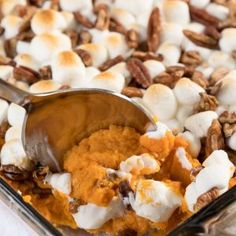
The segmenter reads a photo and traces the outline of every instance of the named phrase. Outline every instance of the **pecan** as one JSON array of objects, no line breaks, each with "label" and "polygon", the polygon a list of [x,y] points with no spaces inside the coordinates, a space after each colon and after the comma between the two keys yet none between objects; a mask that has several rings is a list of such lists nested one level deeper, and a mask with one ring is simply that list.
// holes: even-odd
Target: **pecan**
[{"label": "pecan", "polygon": [[147,88],[148,87],[152,84],[152,80],[150,75],[147,69],[140,60],[135,58],[132,58],[128,60],[127,64],[127,68],[132,76],[143,88]]},{"label": "pecan", "polygon": [[213,95],[217,95],[219,91],[222,86],[222,82],[218,82],[220,83],[216,83],[215,85],[207,87],[206,91],[208,92],[206,93]]},{"label": "pecan", "polygon": [[191,78],[196,70],[195,67],[191,66],[185,66],[184,69],[185,69],[184,76],[190,78]]},{"label": "pecan", "polygon": [[119,55],[114,58],[109,59],[102,64],[99,68],[102,72],[103,71],[107,70],[111,67],[125,60],[124,59],[121,55]]},{"label": "pecan", "polygon": [[75,19],[78,23],[87,28],[93,28],[94,26],[94,25],[88,18],[83,15],[78,11],[76,12],[74,12]]},{"label": "pecan", "polygon": [[91,66],[93,61],[92,62],[92,57],[86,50],[80,49],[75,49],[75,51],[79,56],[82,60],[85,66]]},{"label": "pecan", "polygon": [[97,15],[97,19],[95,24],[95,28],[100,29],[98,30],[103,30],[108,29],[110,22],[110,15],[108,6],[105,4],[99,4],[95,6],[94,10]]},{"label": "pecan", "polygon": [[[124,180],[120,182],[118,186],[118,190],[122,200],[126,198],[128,198],[130,193],[133,193],[133,191],[128,181],[126,180]],[[124,201],[124,203],[125,207],[129,210],[131,210],[131,206],[130,203],[128,203]]]},{"label": "pecan", "polygon": [[152,52],[135,51],[134,51],[132,55],[133,58],[136,58],[142,61],[151,60],[163,61],[164,58],[163,57],[161,54],[156,54]]},{"label": "pecan", "polygon": [[202,62],[202,58],[199,53],[198,51],[185,51],[182,55],[180,59],[180,62],[186,65],[195,66],[197,66],[201,64]]},{"label": "pecan", "polygon": [[192,81],[196,83],[200,86],[204,88],[205,89],[207,88],[209,84],[208,81],[204,76],[202,72],[195,70],[193,73],[192,77],[191,78]]},{"label": "pecan", "polygon": [[51,67],[49,64],[48,66],[44,66],[39,69],[40,77],[40,79],[47,80],[52,79],[52,72]]},{"label": "pecan", "polygon": [[72,88],[68,85],[63,85],[58,89],[63,90],[67,90]]},{"label": "pecan", "polygon": [[215,69],[211,75],[210,76],[209,82],[210,86],[213,86],[214,85],[227,74],[230,70],[226,67],[220,67],[216,69]]},{"label": "pecan", "polygon": [[159,45],[160,41],[161,22],[160,16],[160,12],[158,7],[155,7],[152,11],[152,12],[149,18],[147,32],[147,40],[148,50],[152,52],[156,52],[157,49]]},{"label": "pecan", "polygon": [[21,181],[25,180],[29,178],[30,174],[28,171],[24,170],[21,169],[16,166],[12,165],[2,165],[1,168],[4,174],[4,176],[11,180],[20,181]]},{"label": "pecan", "polygon": [[219,116],[219,120],[220,122],[223,126],[223,131],[226,138],[230,137],[235,131],[236,133],[236,112],[230,112],[226,111],[224,112]]},{"label": "pecan", "polygon": [[13,71],[14,78],[17,80],[23,81],[28,83],[29,84],[35,83],[36,82],[40,80],[40,74],[37,72],[27,67],[21,66],[17,67],[15,67]]},{"label": "pecan", "polygon": [[216,28],[212,26],[206,26],[205,29],[205,31],[204,31],[206,35],[207,35],[218,41],[220,39],[221,35],[217,28]]},{"label": "pecan", "polygon": [[92,36],[89,32],[85,30],[81,30],[79,34],[79,44],[86,44],[91,42],[92,40]]},{"label": "pecan", "polygon": [[187,30],[183,30],[184,35],[195,44],[202,47],[213,49],[217,49],[218,47],[218,41],[213,38],[210,37],[202,33],[197,33],[193,31]]},{"label": "pecan", "polygon": [[17,40],[21,41],[30,42],[32,40],[35,35],[32,31],[28,31],[26,32],[20,32],[17,36]]},{"label": "pecan", "polygon": [[140,89],[135,87],[129,87],[131,86],[123,88],[122,92],[121,92],[122,94],[127,96],[128,97],[143,97],[143,93]]},{"label": "pecan", "polygon": [[201,98],[199,103],[196,109],[199,112],[203,111],[207,111],[212,110],[210,111],[215,111],[218,105],[218,102],[215,96],[209,95],[206,93],[200,93]]},{"label": "pecan", "polygon": [[135,230],[131,229],[126,229],[118,232],[118,236],[137,236],[138,234]]},{"label": "pecan", "polygon": [[15,37],[4,41],[4,48],[7,56],[11,58],[14,58],[16,55],[16,48],[17,38]]},{"label": "pecan", "polygon": [[27,2],[29,5],[33,5],[37,7],[41,7],[44,2],[44,0],[27,0]]},{"label": "pecan", "polygon": [[179,78],[183,77],[185,73],[185,67],[181,66],[170,66],[166,68],[166,73],[170,74],[172,76]]},{"label": "pecan", "polygon": [[32,189],[32,193],[35,194],[39,194],[41,198],[42,197],[46,197],[43,195],[48,195],[52,193],[52,189],[50,188],[45,188],[35,187]]},{"label": "pecan", "polygon": [[4,33],[5,29],[4,28],[0,26],[0,35],[1,37]]},{"label": "pecan", "polygon": [[234,59],[236,60],[236,50],[233,50],[231,54]]},{"label": "pecan", "polygon": [[214,200],[219,196],[219,189],[216,187],[215,187],[211,189],[205,193],[199,196],[195,205],[194,204],[194,209],[195,211],[199,210]]},{"label": "pecan", "polygon": [[109,30],[112,31],[116,32],[126,35],[127,30],[126,29],[123,25],[113,18],[110,19]]},{"label": "pecan", "polygon": [[162,84],[167,86],[171,88],[174,88],[175,84],[178,80],[180,78],[173,76],[172,77],[169,73],[163,72],[161,73],[155,77],[153,78],[153,82],[156,83]]},{"label": "pecan", "polygon": [[226,28],[235,28],[236,26],[236,20],[234,19],[226,19],[226,20],[219,22],[218,27],[219,30],[222,30]]},{"label": "pecan", "polygon": [[219,19],[214,16],[213,16],[206,11],[207,10],[197,8],[191,5],[189,7],[191,18],[193,20],[201,23],[205,25],[209,25],[212,26],[217,27],[219,23]]},{"label": "pecan", "polygon": [[78,207],[81,205],[85,205],[85,202],[82,200],[77,198],[73,198],[73,199],[69,201],[69,212],[73,214],[77,213],[78,211]]},{"label": "pecan", "polygon": [[6,65],[15,66],[16,64],[16,62],[10,58],[2,56],[1,54],[0,57],[0,65]]},{"label": "pecan", "polygon": [[139,41],[139,36],[137,32],[135,30],[131,29],[132,30],[128,30],[125,36],[127,44],[129,48],[134,48],[134,49],[138,47]]},{"label": "pecan", "polygon": [[3,121],[0,126],[0,138],[4,138],[5,136],[5,134],[7,130],[9,127],[9,126],[8,122],[4,121]]},{"label": "pecan", "polygon": [[72,48],[75,48],[77,46],[79,37],[78,33],[74,30],[70,29],[69,29],[64,32],[71,40]]},{"label": "pecan", "polygon": [[43,189],[49,189],[51,188],[50,185],[45,183],[45,181],[44,181],[46,176],[49,172],[49,167],[47,166],[40,166],[35,170],[34,170],[32,175],[33,179],[33,180],[36,184],[38,188]]},{"label": "pecan", "polygon": [[18,4],[14,7],[13,12],[14,14],[22,18],[23,17],[27,14],[27,6],[22,5]]},{"label": "pecan", "polygon": [[206,139],[205,148],[205,152],[206,156],[209,156],[213,151],[221,149],[224,149],[225,146],[224,139],[222,131],[222,128],[220,122],[216,119],[214,120],[213,120],[211,125],[208,130]]},{"label": "pecan", "polygon": [[204,167],[202,166],[197,166],[199,167],[195,167],[191,169],[190,173],[190,177],[191,181],[195,181],[196,177]]}]

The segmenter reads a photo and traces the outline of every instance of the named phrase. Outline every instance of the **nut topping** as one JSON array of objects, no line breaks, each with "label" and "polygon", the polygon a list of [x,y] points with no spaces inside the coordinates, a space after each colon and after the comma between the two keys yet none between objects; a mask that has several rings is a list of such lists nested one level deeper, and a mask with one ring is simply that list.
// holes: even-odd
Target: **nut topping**
[{"label": "nut topping", "polygon": [[132,29],[128,31],[127,32],[125,36],[127,44],[129,48],[137,48],[139,43],[139,36],[137,32],[134,30]]},{"label": "nut topping", "polygon": [[215,111],[218,105],[218,102],[215,96],[209,95],[206,93],[200,93],[201,99],[198,105],[196,110],[199,112],[211,110],[211,111]]},{"label": "nut topping", "polygon": [[75,49],[75,51],[82,60],[85,66],[91,66],[93,61],[92,62],[92,57],[86,50],[80,49]]},{"label": "nut topping", "polygon": [[224,112],[219,116],[219,120],[220,122],[223,126],[223,131],[226,138],[230,137],[235,131],[236,133],[236,113],[234,112],[230,112],[226,111]]},{"label": "nut topping", "polygon": [[94,26],[94,24],[87,18],[78,11],[76,12],[74,12],[74,14],[76,21],[82,25],[83,26],[87,28],[93,28]]},{"label": "nut topping", "polygon": [[2,164],[1,169],[3,172],[5,177],[6,177],[11,180],[20,181],[21,181],[25,180],[29,178],[30,174],[28,171],[24,170],[21,169],[16,166],[12,165],[8,164],[10,165],[3,165]]},{"label": "nut topping", "polygon": [[110,22],[110,15],[108,6],[104,4],[98,4],[100,5],[96,5],[94,10],[97,15],[97,19],[95,24],[95,28],[100,29],[98,30],[103,30],[108,29]]},{"label": "nut topping", "polygon": [[180,62],[186,65],[195,66],[197,66],[201,64],[202,63],[202,59],[198,51],[187,51],[183,53],[180,59]]},{"label": "nut topping", "polygon": [[109,68],[123,61],[124,61],[124,60],[123,56],[119,55],[119,56],[114,57],[116,58],[109,59],[100,66],[99,69],[102,71],[108,70]]},{"label": "nut topping", "polygon": [[142,61],[151,60],[163,61],[164,58],[163,57],[161,54],[156,54],[151,52],[135,51],[134,51],[132,55],[133,58],[136,58]]},{"label": "nut topping", "polygon": [[121,92],[122,94],[127,96],[128,97],[143,97],[143,93],[142,92],[139,88],[133,87],[129,87],[131,86],[123,88],[122,92]]},{"label": "nut topping", "polygon": [[21,66],[17,67],[15,67],[13,73],[15,79],[18,80],[26,82],[29,84],[35,83],[36,82],[40,80],[40,74],[37,72],[27,67]]},{"label": "nut topping", "polygon": [[40,77],[42,80],[47,80],[52,79],[52,73],[51,66],[43,66],[43,67],[39,69]]}]

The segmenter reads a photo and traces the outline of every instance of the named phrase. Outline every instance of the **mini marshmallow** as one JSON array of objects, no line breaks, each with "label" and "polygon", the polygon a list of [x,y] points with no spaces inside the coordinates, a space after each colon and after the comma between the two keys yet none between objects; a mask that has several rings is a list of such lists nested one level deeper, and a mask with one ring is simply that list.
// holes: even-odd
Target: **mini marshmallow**
[{"label": "mini marshmallow", "polygon": [[84,44],[78,47],[78,48],[82,49],[86,51],[90,54],[92,58],[93,66],[98,67],[102,64],[108,59],[108,55],[107,50],[102,44],[94,43],[90,43],[88,44]]},{"label": "mini marshmallow", "polygon": [[234,132],[232,136],[228,138],[227,143],[230,148],[235,151],[236,151],[236,132]]},{"label": "mini marshmallow", "polygon": [[12,126],[22,126],[23,124],[26,113],[26,110],[22,107],[14,103],[11,103],[8,109],[8,113],[7,115],[9,124]]},{"label": "mini marshmallow", "polygon": [[214,68],[225,67],[229,69],[234,69],[236,66],[235,60],[234,60],[230,54],[220,51],[214,51],[209,55],[208,62],[209,66],[213,67]]},{"label": "mini marshmallow", "polygon": [[177,64],[180,58],[181,53],[180,49],[177,45],[166,42],[165,42],[161,44],[157,51],[159,53],[163,55],[164,59],[163,61],[164,65],[169,66]]},{"label": "mini marshmallow", "polygon": [[120,170],[127,173],[142,174],[152,174],[158,172],[160,169],[160,167],[158,163],[155,159],[154,157],[147,153],[145,153],[137,157],[136,155],[130,157],[124,161],[123,160],[120,164]]},{"label": "mini marshmallow", "polygon": [[220,49],[225,52],[227,53],[231,53],[236,47],[236,28],[225,28],[221,33],[221,38],[219,42]]},{"label": "mini marshmallow", "polygon": [[206,91],[200,86],[194,82],[187,78],[181,78],[176,84],[173,90],[175,95],[177,99],[180,104],[191,105],[198,103],[200,101],[200,97],[199,93],[204,92]]},{"label": "mini marshmallow", "polygon": [[0,65],[0,79],[7,80],[10,78],[13,73],[13,68],[12,66],[4,65]]},{"label": "mini marshmallow", "polygon": [[154,60],[147,60],[142,64],[144,64],[148,71],[152,79],[153,78],[155,77],[159,74],[165,71],[165,67],[164,66],[161,62]]},{"label": "mini marshmallow", "polygon": [[71,174],[69,173],[58,173],[54,174],[48,174],[45,178],[45,182],[49,183],[52,187],[54,189],[67,195],[69,195],[71,192]]},{"label": "mini marshmallow", "polygon": [[64,28],[67,29],[76,29],[76,23],[73,13],[66,11],[62,11],[61,14],[64,18],[65,24]]},{"label": "mini marshmallow", "polygon": [[5,142],[6,142],[16,139],[21,140],[22,128],[21,126],[14,126],[10,127],[7,131],[5,135]]},{"label": "mini marshmallow", "polygon": [[186,152],[184,148],[183,147],[179,147],[179,149],[178,147],[175,153],[182,167],[183,168],[189,171],[191,171],[192,167],[193,168],[192,164],[188,159],[186,155]]},{"label": "mini marshmallow", "polygon": [[98,206],[98,205],[91,203],[89,203],[85,205],[80,205],[78,208],[78,212],[74,214],[73,213],[73,217],[78,227],[79,227],[83,229],[95,229],[99,228],[105,223],[111,219],[118,217],[121,217],[123,214],[124,207],[122,206],[122,202],[116,197],[114,197],[107,207]]},{"label": "mini marshmallow", "polygon": [[128,84],[129,83],[131,79],[130,72],[128,70],[125,62],[121,62],[109,68],[108,71],[119,73],[121,73],[124,77],[126,80],[126,84]]},{"label": "mini marshmallow", "polygon": [[87,1],[81,0],[59,0],[60,8],[61,6],[62,10],[72,12],[78,11],[83,12],[91,11],[91,13],[93,8],[92,1],[93,0],[85,0]]},{"label": "mini marshmallow", "polygon": [[17,54],[29,54],[30,52],[30,42],[20,41],[18,41],[16,45],[16,50]]},{"label": "mini marshmallow", "polygon": [[58,53],[62,51],[69,50],[71,49],[71,42],[70,38],[66,35],[61,33],[43,33],[45,34],[38,35],[33,38],[30,45],[30,51],[32,56],[38,60],[42,62],[45,62],[50,61],[53,56]]},{"label": "mini marshmallow", "polygon": [[9,106],[7,102],[5,100],[1,99],[0,100],[0,126],[2,122],[6,120],[7,116],[7,114]]},{"label": "mini marshmallow", "polygon": [[14,58],[16,59],[14,59],[17,64],[17,66],[24,66],[32,69],[37,71],[38,70],[40,65],[39,64],[31,55],[27,54],[19,54]]},{"label": "mini marshmallow", "polygon": [[147,134],[145,134],[148,138],[155,139],[161,139],[166,136],[167,131],[171,131],[170,130],[165,124],[161,122],[157,122],[156,125],[156,130],[154,131],[149,131],[145,133]]},{"label": "mini marshmallow", "polygon": [[100,73],[100,71],[95,67],[91,67],[93,66],[89,67],[86,67],[85,70],[86,77],[86,81],[88,81],[88,83],[89,83],[91,79]]},{"label": "mini marshmallow", "polygon": [[82,61],[78,55],[75,52],[71,51],[62,51],[53,58],[52,63],[52,72],[53,80],[58,83],[64,85],[69,85],[74,88],[76,88],[83,87],[85,82],[86,82],[85,77],[85,67]]},{"label": "mini marshmallow", "polygon": [[3,18],[1,22],[1,26],[5,29],[4,34],[5,38],[8,39],[9,39],[16,36],[19,32],[21,26],[23,22],[23,19],[20,17],[13,15],[8,15]]},{"label": "mini marshmallow", "polygon": [[189,144],[189,151],[192,157],[197,158],[200,152],[201,148],[201,143],[200,138],[197,138],[194,134],[189,131],[185,131],[184,133],[180,133],[177,135],[185,139]]},{"label": "mini marshmallow", "polygon": [[36,12],[31,21],[31,28],[32,30],[35,34],[50,33],[56,30],[60,30],[64,28],[65,28],[66,24],[64,17],[60,13],[56,11],[51,9],[48,9],[44,10],[44,9]]},{"label": "mini marshmallow", "polygon": [[185,122],[186,118],[192,115],[194,111],[193,107],[188,105],[181,105],[180,107],[179,105],[176,115],[177,120],[182,124]]},{"label": "mini marshmallow", "polygon": [[190,0],[190,4],[193,6],[197,7],[198,8],[205,8],[210,2],[210,0]]},{"label": "mini marshmallow", "polygon": [[143,98],[144,103],[153,114],[153,115],[157,116],[159,120],[166,120],[170,119],[175,115],[177,108],[177,102],[173,92],[170,88],[164,85],[160,84],[154,84],[149,87],[146,91]]},{"label": "mini marshmallow", "polygon": [[162,24],[161,37],[161,43],[166,42],[173,44],[180,45],[183,39],[183,35],[184,36],[182,32],[183,30],[182,26],[178,24],[174,23],[164,23]]},{"label": "mini marshmallow", "polygon": [[53,80],[43,80],[39,81],[31,85],[29,89],[30,93],[46,93],[55,91],[59,89],[60,89],[61,86],[62,85],[57,82]]},{"label": "mini marshmallow", "polygon": [[190,18],[189,9],[187,3],[183,1],[178,0],[174,0],[170,1],[166,0],[167,1],[164,1],[163,9],[164,13],[164,17],[167,22],[171,22],[179,24],[184,25],[188,24],[190,22]]},{"label": "mini marshmallow", "polygon": [[228,17],[229,13],[229,8],[215,3],[211,3],[206,7],[206,11],[211,15],[216,17],[221,20],[225,20]]},{"label": "mini marshmallow", "polygon": [[139,180],[135,196],[131,193],[129,197],[131,205],[134,210],[136,214],[149,220],[153,222],[166,222],[171,216],[176,209],[181,205],[182,201],[181,196],[176,194],[176,193],[173,189],[163,182],[151,180]]},{"label": "mini marshmallow", "polygon": [[116,72],[106,71],[104,72],[102,72],[91,79],[89,84],[87,85],[91,88],[96,88],[109,90],[120,93],[124,87],[125,83],[125,79],[122,74]]},{"label": "mini marshmallow", "polygon": [[185,128],[192,132],[195,136],[199,138],[206,137],[209,126],[210,127],[213,120],[218,118],[218,116],[216,112],[212,111],[204,111],[206,112],[201,112],[193,115],[189,117],[186,119],[184,124]]},{"label": "mini marshmallow", "polygon": [[164,124],[165,122],[165,126],[166,124],[168,128],[175,134],[176,134],[183,131],[183,124],[182,124],[176,119],[169,119],[171,120],[163,121]]}]

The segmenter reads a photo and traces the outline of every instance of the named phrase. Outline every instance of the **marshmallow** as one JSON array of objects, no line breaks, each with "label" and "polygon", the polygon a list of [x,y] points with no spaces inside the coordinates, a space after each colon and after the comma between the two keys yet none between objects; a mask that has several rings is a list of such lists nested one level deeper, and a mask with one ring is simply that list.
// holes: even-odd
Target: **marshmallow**
[{"label": "marshmallow", "polygon": [[19,32],[21,26],[23,22],[23,19],[17,16],[12,15],[8,15],[3,18],[1,22],[1,26],[5,29],[4,34],[5,38],[8,39],[16,36]]},{"label": "marshmallow", "polygon": [[236,105],[233,105],[229,107],[229,112],[235,112],[236,114]]},{"label": "marshmallow", "polygon": [[76,88],[83,87],[85,82],[86,82],[85,77],[85,67],[82,61],[78,55],[72,51],[62,51],[53,58],[52,63],[52,73],[53,79],[54,81],[63,85],[69,85],[74,88]]},{"label": "marshmallow", "polygon": [[192,164],[188,159],[186,155],[186,152],[184,148],[182,147],[178,147],[175,153],[175,154],[178,159],[178,160],[180,163],[182,168],[187,169],[185,170],[191,171],[192,167],[193,168]]},{"label": "marshmallow", "polygon": [[177,102],[173,92],[170,88],[164,85],[160,84],[154,84],[149,87],[146,91],[143,98],[144,103],[150,110],[153,114],[153,115],[157,116],[159,120],[166,120],[170,119],[175,115],[177,108]]},{"label": "marshmallow", "polygon": [[9,15],[14,9],[17,5],[21,5],[24,6],[28,3],[27,2],[26,0],[1,0],[1,12],[5,17],[5,15]]},{"label": "marshmallow", "polygon": [[38,35],[33,38],[30,45],[30,51],[32,56],[38,60],[42,62],[45,62],[50,61],[53,56],[58,53],[65,50],[70,50],[71,48],[71,41],[69,37],[64,34],[58,33],[53,33],[55,34],[49,33],[43,33],[45,34]]},{"label": "marshmallow", "polygon": [[145,133],[147,134],[145,134],[148,138],[153,139],[158,139],[156,140],[164,138],[166,135],[167,131],[171,131],[170,130],[165,124],[161,122],[157,122],[156,125],[156,130],[154,131],[149,131]]},{"label": "marshmallow", "polygon": [[53,80],[42,80],[40,81],[39,81],[31,85],[29,89],[30,93],[43,93],[52,92],[57,90],[60,89],[61,86],[62,85]]},{"label": "marshmallow", "polygon": [[184,36],[182,32],[183,30],[182,26],[178,24],[174,23],[164,23],[162,24],[161,37],[161,43],[166,42],[173,44],[180,45],[183,39],[183,35]]},{"label": "marshmallow", "polygon": [[194,111],[192,106],[186,105],[181,105],[180,107],[179,105],[176,115],[177,120],[182,124],[185,122],[186,118],[193,114],[193,110]]},{"label": "marshmallow", "polygon": [[154,60],[148,60],[143,63],[145,67],[146,67],[152,79],[153,78],[155,77],[159,74],[165,71],[165,67],[164,66],[161,62]]},{"label": "marshmallow", "polygon": [[127,173],[142,174],[142,175],[147,174],[152,174],[158,172],[160,169],[160,167],[158,163],[150,154],[146,153],[139,156],[134,155],[125,160],[120,163],[120,170]]},{"label": "marshmallow", "polygon": [[20,81],[15,81],[14,85],[18,88],[22,90],[27,91],[29,90],[29,86],[26,82]]},{"label": "marshmallow", "polygon": [[22,41],[18,41],[16,45],[16,50],[17,54],[29,54],[30,52],[30,43],[28,42]]},{"label": "marshmallow", "polygon": [[163,61],[164,65],[169,66],[177,64],[180,58],[181,53],[180,49],[177,45],[166,42],[165,42],[161,44],[157,52],[163,55],[164,59]]},{"label": "marshmallow", "polygon": [[35,34],[50,33],[56,30],[60,30],[64,28],[65,28],[66,24],[64,17],[58,12],[54,10],[50,9],[44,10],[44,9],[36,12],[31,21],[31,28],[32,30]]},{"label": "marshmallow", "polygon": [[78,227],[82,228],[83,229],[97,229],[99,228],[105,223],[111,219],[118,217],[120,217],[123,215],[123,211],[122,202],[117,198],[115,196],[107,207],[98,206],[97,204],[89,203],[85,205],[80,205],[78,208],[78,212],[72,215]]},{"label": "marshmallow", "polygon": [[6,142],[16,139],[21,140],[22,128],[21,126],[14,126],[10,127],[7,131],[5,135],[5,142]]},{"label": "marshmallow", "polygon": [[78,48],[82,49],[86,51],[90,54],[92,58],[93,66],[97,67],[104,63],[108,58],[108,54],[106,49],[102,44],[94,43],[90,43],[88,44],[84,44],[78,47]]},{"label": "marshmallow", "polygon": [[183,131],[183,125],[176,119],[169,119],[171,120],[163,121],[171,131],[175,134],[176,134]]},{"label": "marshmallow", "polygon": [[1,99],[0,100],[0,126],[2,122],[6,120],[7,116],[8,107],[10,106],[8,104],[5,100]]},{"label": "marshmallow", "polygon": [[7,80],[12,76],[13,72],[13,68],[12,66],[4,65],[0,65],[0,79]]},{"label": "marshmallow", "polygon": [[220,49],[225,52],[227,53],[231,53],[234,49],[235,51],[236,45],[236,28],[227,28],[223,30],[221,34],[222,36],[219,42]]},{"label": "marshmallow", "polygon": [[54,189],[67,195],[69,195],[71,192],[71,174],[69,173],[58,173],[54,174],[48,174],[45,178],[45,182],[49,183],[52,187]]},{"label": "marshmallow", "polygon": [[190,0],[190,4],[193,6],[197,7],[198,8],[205,8],[210,2],[210,0]]},{"label": "marshmallow", "polygon": [[121,73],[124,77],[126,80],[126,84],[128,84],[129,83],[131,79],[130,72],[128,70],[125,62],[121,62],[109,68],[108,71],[119,73]]},{"label": "marshmallow", "polygon": [[199,93],[204,92],[206,91],[202,88],[202,87],[195,83],[190,80],[191,79],[185,78],[181,78],[176,84],[173,90],[175,95],[177,99],[180,104],[191,105],[198,103],[200,101],[200,97]]},{"label": "marshmallow", "polygon": [[190,18],[189,9],[187,3],[183,1],[177,0],[171,0],[173,1],[166,0],[165,2],[164,0],[163,8],[165,20],[168,22],[171,22],[179,24],[184,25],[188,24],[190,22]]},{"label": "marshmallow", "polygon": [[232,136],[228,138],[227,143],[230,148],[235,151],[236,151],[236,132],[234,132]]},{"label": "marshmallow", "polygon": [[96,88],[110,90],[115,92],[120,93],[124,87],[125,83],[125,80],[122,74],[116,72],[106,71],[97,75],[91,79],[89,84],[87,85],[91,88]]},{"label": "marshmallow", "polygon": [[22,126],[25,118],[26,112],[26,110],[22,107],[14,103],[11,103],[8,109],[8,113],[7,115],[8,121],[11,126]]},{"label": "marshmallow", "polygon": [[192,157],[197,158],[200,152],[201,148],[201,143],[200,138],[197,137],[192,133],[188,131],[183,132],[185,133],[180,133],[177,135],[185,139],[189,144],[188,149]]},{"label": "marshmallow", "polygon": [[215,3],[211,3],[206,7],[206,11],[213,16],[214,16],[220,19],[220,20],[224,20],[228,17],[229,13],[229,8]]},{"label": "marshmallow", "polygon": [[197,70],[203,73],[203,74],[205,78],[209,78],[212,73],[213,73],[215,69],[214,68],[207,65],[202,65],[197,67],[196,66],[196,70]]},{"label": "marshmallow", "polygon": [[163,182],[151,180],[139,180],[136,192],[135,197],[131,193],[129,197],[131,205],[137,215],[148,219],[153,222],[166,222],[171,216],[176,209],[180,206],[182,201],[181,196],[176,193],[177,192]]},{"label": "marshmallow", "polygon": [[204,25],[197,22],[190,22],[190,23],[184,26],[185,31],[186,30],[188,30],[198,33],[203,33],[205,29],[205,26]]},{"label": "marshmallow", "polygon": [[212,68],[225,67],[230,69],[234,69],[236,66],[235,60],[234,60],[230,54],[220,51],[214,51],[209,55],[208,62],[209,66],[214,67]]},{"label": "marshmallow", "polygon": [[65,24],[64,28],[67,29],[76,29],[76,23],[73,13],[65,11],[62,11],[61,14],[64,18]]},{"label": "marshmallow", "polygon": [[31,55],[27,54],[19,54],[14,58],[16,59],[14,59],[18,66],[24,66],[32,69],[37,71],[38,70],[40,65],[39,64]]},{"label": "marshmallow", "polygon": [[8,141],[4,144],[1,150],[0,157],[1,155],[1,163],[2,165],[6,165],[11,164],[21,168],[27,169],[29,166],[29,159],[28,159],[23,147],[23,146],[20,140],[16,139]]},{"label": "marshmallow", "polygon": [[89,67],[86,67],[85,70],[86,77],[86,81],[88,81],[88,83],[89,83],[91,79],[100,73],[100,71],[95,67],[91,67],[93,66]]},{"label": "marshmallow", "polygon": [[93,6],[92,4],[92,0],[85,0],[87,1],[81,0],[59,0],[60,8],[61,6],[62,10],[72,12],[79,11],[83,13],[83,12],[92,11]]},{"label": "marshmallow", "polygon": [[201,112],[193,115],[187,118],[184,124],[185,128],[192,132],[196,137],[201,138],[206,136],[207,134],[208,128],[210,127],[213,120],[218,118],[218,116],[216,112],[212,111],[204,111],[206,112]]}]

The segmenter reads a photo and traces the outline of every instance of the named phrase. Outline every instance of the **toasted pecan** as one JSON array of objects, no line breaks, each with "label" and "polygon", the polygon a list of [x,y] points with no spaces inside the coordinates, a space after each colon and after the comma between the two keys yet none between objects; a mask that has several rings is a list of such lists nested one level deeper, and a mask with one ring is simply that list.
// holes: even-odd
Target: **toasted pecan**
[{"label": "toasted pecan", "polygon": [[97,15],[97,19],[95,23],[95,28],[100,29],[98,30],[103,30],[108,29],[110,22],[110,15],[108,6],[105,4],[99,4],[95,6],[94,11]]},{"label": "toasted pecan", "polygon": [[94,25],[87,17],[83,15],[78,11],[77,11],[75,12],[74,13],[75,19],[78,23],[87,28],[93,28],[94,26]]},{"label": "toasted pecan", "polygon": [[124,88],[123,89],[121,93],[122,93],[122,94],[127,96],[128,97],[143,97],[143,91],[142,93],[141,89],[134,87],[129,86]]},{"label": "toasted pecan", "polygon": [[135,51],[134,51],[132,55],[133,58],[136,58],[142,61],[151,60],[163,61],[164,58],[163,57],[161,54],[156,54],[152,52]]},{"label": "toasted pecan", "polygon": [[77,53],[82,60],[85,66],[91,66],[93,62],[92,59],[92,55],[91,57],[90,53],[85,50],[81,49],[75,49],[74,51]]},{"label": "toasted pecan", "polygon": [[35,71],[30,68],[23,66],[17,66],[19,67],[15,67],[13,71],[14,78],[17,80],[23,81],[29,84],[32,84],[40,80],[40,75],[39,73]]},{"label": "toasted pecan", "polygon": [[123,61],[124,61],[124,60],[123,56],[119,55],[113,58],[109,59],[102,64],[99,68],[102,72],[103,71],[107,70],[111,67]]}]

